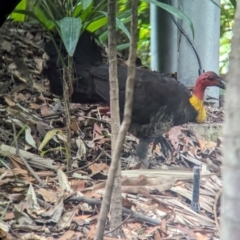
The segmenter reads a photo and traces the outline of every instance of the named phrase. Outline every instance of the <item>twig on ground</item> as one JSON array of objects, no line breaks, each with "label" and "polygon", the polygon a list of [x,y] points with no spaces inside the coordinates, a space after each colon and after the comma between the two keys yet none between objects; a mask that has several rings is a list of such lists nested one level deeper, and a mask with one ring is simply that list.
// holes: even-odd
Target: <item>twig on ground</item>
[{"label": "twig on ground", "polygon": [[99,160],[100,158],[103,154],[103,152],[101,152],[93,161],[86,165],[82,167],[68,171],[68,172],[65,173],[68,174],[81,170],[90,166]]},{"label": "twig on ground", "polygon": [[[147,216],[140,213],[133,212],[133,211],[127,208],[123,207],[122,210],[123,214],[128,215],[132,214],[131,217],[137,219],[138,221],[142,221],[151,225],[158,225],[162,222],[160,220],[151,218]],[[78,202],[84,202],[89,204],[90,205],[101,205],[102,203],[102,201],[97,199],[88,198],[83,196],[73,196],[75,197],[70,197],[70,198],[65,200],[65,203],[67,203],[71,201]]]},{"label": "twig on ground", "polygon": [[220,197],[222,193],[222,189],[220,189],[217,193],[215,197],[214,206],[214,210],[213,208],[214,214],[214,218],[217,229],[220,234],[220,226],[219,222],[217,218],[217,204]]},{"label": "twig on ground", "polygon": [[116,230],[116,229],[120,227],[127,221],[129,220],[127,219],[131,219],[129,218],[133,215],[133,211],[132,213],[130,213],[124,221],[118,226],[114,229],[111,230],[104,233],[104,235],[107,235],[111,233]]}]

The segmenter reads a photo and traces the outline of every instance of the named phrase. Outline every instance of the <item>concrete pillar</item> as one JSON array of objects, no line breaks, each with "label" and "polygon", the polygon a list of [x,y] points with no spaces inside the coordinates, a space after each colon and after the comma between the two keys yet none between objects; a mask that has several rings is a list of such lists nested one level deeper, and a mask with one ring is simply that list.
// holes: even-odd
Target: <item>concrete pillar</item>
[{"label": "concrete pillar", "polygon": [[[150,4],[150,13],[151,35],[151,69],[157,71],[169,73],[168,72],[177,72],[177,28],[173,22],[171,18],[169,13],[154,4]],[[168,4],[168,0],[161,0],[161,2]],[[178,2],[175,0],[170,3],[175,4]]]},{"label": "concrete pillar", "polygon": [[[194,0],[190,1],[182,0],[178,0],[178,6],[179,10],[183,12],[190,18],[194,25],[195,37],[193,41],[199,54],[200,58],[202,62],[202,67],[207,71],[211,70],[217,73],[219,72],[219,48],[220,26],[220,9],[214,4],[208,0]],[[187,41],[185,37],[179,32],[178,51],[179,49],[178,66],[178,77],[185,85],[189,86],[193,86],[198,75],[198,70],[199,68],[196,57],[190,45]],[[206,89],[205,96],[210,96],[214,98],[219,98],[219,89],[216,87]],[[182,27],[192,39],[192,35],[191,30],[189,26],[185,21],[181,21]],[[214,102],[218,106],[218,101],[214,100],[210,100],[210,102]],[[220,5],[220,0],[215,0],[216,3]]]}]

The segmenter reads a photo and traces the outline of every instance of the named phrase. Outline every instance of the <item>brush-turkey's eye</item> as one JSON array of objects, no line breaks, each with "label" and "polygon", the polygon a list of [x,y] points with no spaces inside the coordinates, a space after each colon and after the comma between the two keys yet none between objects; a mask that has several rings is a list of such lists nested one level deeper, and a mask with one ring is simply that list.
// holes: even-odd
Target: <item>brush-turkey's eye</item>
[{"label": "brush-turkey's eye", "polygon": [[208,80],[213,81],[219,79],[218,75],[216,74],[212,74],[208,76]]}]

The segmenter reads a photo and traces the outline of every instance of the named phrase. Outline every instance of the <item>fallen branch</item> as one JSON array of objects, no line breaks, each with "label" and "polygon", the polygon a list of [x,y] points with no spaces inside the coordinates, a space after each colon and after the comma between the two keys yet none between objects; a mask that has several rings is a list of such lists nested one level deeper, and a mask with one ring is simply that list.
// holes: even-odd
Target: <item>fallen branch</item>
[{"label": "fallen branch", "polygon": [[[19,150],[19,152],[24,159],[26,159],[31,166],[35,166],[40,169],[48,169],[52,170],[57,171],[58,167],[51,164],[55,161],[49,158],[43,158],[38,155],[22,150]],[[16,148],[8,145],[2,144],[0,146],[0,155],[1,155],[5,157],[9,155],[9,154],[14,155],[16,155]]]},{"label": "fallen branch", "polygon": [[[141,221],[151,225],[157,225],[161,224],[161,221],[156,219],[153,219],[147,216],[140,213],[133,212],[133,211],[127,208],[123,207],[122,210],[123,215],[131,215],[131,218],[138,219],[136,220]],[[102,203],[102,201],[100,200],[89,198],[82,196],[76,196],[69,198],[64,201],[64,203],[72,202],[82,202],[86,203],[90,205],[101,205]]]}]

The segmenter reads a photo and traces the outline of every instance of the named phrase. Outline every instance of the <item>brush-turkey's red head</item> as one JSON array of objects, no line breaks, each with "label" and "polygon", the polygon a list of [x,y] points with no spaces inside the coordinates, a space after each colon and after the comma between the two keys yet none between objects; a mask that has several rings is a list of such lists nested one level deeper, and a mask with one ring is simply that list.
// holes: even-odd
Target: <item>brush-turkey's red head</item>
[{"label": "brush-turkey's red head", "polygon": [[200,99],[203,100],[204,94],[204,90],[205,92],[206,87],[216,86],[221,88],[224,89],[225,87],[225,85],[221,78],[215,73],[210,71],[208,72],[206,72],[200,75],[197,80],[196,83],[194,91],[194,95]]}]

